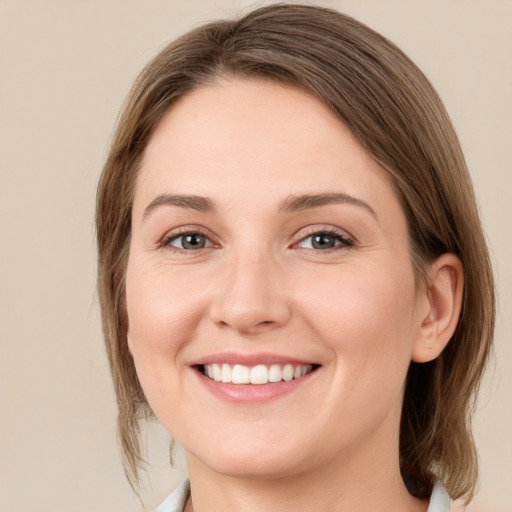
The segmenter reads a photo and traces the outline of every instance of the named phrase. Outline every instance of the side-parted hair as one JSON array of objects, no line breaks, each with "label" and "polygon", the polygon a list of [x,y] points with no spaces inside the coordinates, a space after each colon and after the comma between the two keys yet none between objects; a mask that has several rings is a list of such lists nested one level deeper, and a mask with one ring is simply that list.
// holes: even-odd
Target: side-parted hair
[{"label": "side-parted hair", "polygon": [[196,28],[163,49],[140,73],[125,103],[99,183],[96,216],[98,255],[98,289],[105,341],[118,404],[118,432],[126,473],[132,487],[137,488],[139,470],[143,465],[139,435],[139,420],[154,417],[138,381],[128,346],[125,283],[131,231],[131,213],[135,184],[143,153],[156,127],[175,101],[197,88],[228,78],[260,78],[300,88],[322,101],[352,132],[364,149],[389,173],[407,220],[412,260],[418,285],[425,282],[428,265],[444,252],[458,255],[464,268],[463,305],[457,329],[443,353],[433,361],[421,364],[412,362],[407,377],[400,429],[400,468],[410,493],[422,499],[429,496],[436,478],[443,483],[452,497],[472,499],[477,477],[477,457],[470,427],[475,398],[492,343],[495,312],[495,296],[492,269],[470,178],[458,139],[445,108],[431,84],[417,66],[394,44],[360,22],[331,9],[302,5],[278,4],[256,9],[239,19],[214,22]]}]

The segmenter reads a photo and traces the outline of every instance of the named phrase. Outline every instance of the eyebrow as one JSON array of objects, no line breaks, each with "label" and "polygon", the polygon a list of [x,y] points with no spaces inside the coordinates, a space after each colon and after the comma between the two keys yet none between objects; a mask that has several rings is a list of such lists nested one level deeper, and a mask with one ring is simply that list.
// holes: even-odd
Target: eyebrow
[{"label": "eyebrow", "polygon": [[[278,209],[282,211],[290,213],[309,209],[331,204],[352,204],[364,208],[377,219],[377,214],[370,205],[363,201],[348,194],[342,193],[322,193],[316,194],[291,195],[281,202]],[[143,213],[144,219],[153,211],[159,207],[164,206],[175,206],[186,209],[191,209],[203,213],[213,213],[216,211],[215,202],[211,199],[203,196],[189,195],[161,194],[154,198],[145,209]]]},{"label": "eyebrow", "polygon": [[144,219],[153,211],[157,208],[163,206],[175,206],[187,209],[195,210],[204,213],[211,213],[215,211],[215,205],[212,199],[195,195],[184,195],[162,194],[154,198],[145,209],[143,215]]},{"label": "eyebrow", "polygon": [[365,202],[348,194],[342,193],[323,193],[319,194],[292,195],[285,199],[280,205],[279,209],[288,212],[294,212],[331,204],[341,204],[346,203],[355,205],[365,209],[377,219],[377,214],[371,206]]}]

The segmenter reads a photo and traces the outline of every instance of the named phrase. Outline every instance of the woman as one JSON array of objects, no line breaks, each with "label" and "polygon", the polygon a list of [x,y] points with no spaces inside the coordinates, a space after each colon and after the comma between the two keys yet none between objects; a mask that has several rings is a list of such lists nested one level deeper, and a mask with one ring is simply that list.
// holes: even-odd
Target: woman
[{"label": "woman", "polygon": [[189,480],[157,510],[347,510],[448,511],[448,497],[471,499],[477,475],[476,457],[468,420],[492,340],[494,316],[493,277],[470,180],[455,132],[438,96],[420,70],[390,42],[358,22],[335,11],[312,6],[276,5],[258,9],[239,20],[208,24],[189,33],[164,49],[140,74],[125,105],[99,185],[97,209],[100,296],[105,337],[118,400],[120,438],[130,481],[135,485],[141,461],[138,434],[138,419],[156,416],[186,451]]}]

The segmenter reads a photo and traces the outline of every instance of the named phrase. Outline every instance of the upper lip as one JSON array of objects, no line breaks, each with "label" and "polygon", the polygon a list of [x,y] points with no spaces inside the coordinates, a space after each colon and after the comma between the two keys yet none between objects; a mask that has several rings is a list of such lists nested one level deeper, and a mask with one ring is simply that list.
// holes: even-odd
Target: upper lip
[{"label": "upper lip", "polygon": [[228,352],[223,352],[204,356],[194,361],[191,366],[207,365],[212,364],[229,364],[233,365],[237,364],[247,366],[255,366],[261,364],[266,365],[277,364],[286,365],[284,364],[301,365],[312,365],[317,363],[312,361],[284,355],[268,353],[254,353],[250,354],[246,353]]}]

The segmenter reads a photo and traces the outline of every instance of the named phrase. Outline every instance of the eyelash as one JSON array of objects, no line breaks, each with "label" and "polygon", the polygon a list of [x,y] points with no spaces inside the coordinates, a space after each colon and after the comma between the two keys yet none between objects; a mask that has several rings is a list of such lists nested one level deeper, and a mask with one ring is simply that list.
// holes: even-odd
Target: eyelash
[{"label": "eyelash", "polygon": [[[165,248],[174,252],[183,253],[189,253],[198,252],[199,250],[218,246],[211,239],[202,229],[186,229],[182,231],[175,232],[164,237],[158,244],[161,248]],[[334,238],[339,244],[331,248],[323,249],[306,248],[304,249],[316,252],[328,253],[343,249],[355,247],[355,241],[349,237],[343,232],[334,228],[324,229],[311,228],[308,233],[301,237],[299,241],[294,243],[292,247],[296,248],[307,239],[316,235],[321,237],[322,235]],[[200,248],[195,250],[191,249],[185,249],[172,246],[170,243],[188,235],[198,235],[205,238],[209,246]]]},{"label": "eyelash", "polygon": [[210,246],[206,248],[214,247],[217,245],[212,242],[210,237],[201,229],[184,229],[165,236],[158,244],[160,247],[168,249],[174,252],[189,253],[196,252],[199,250],[182,249],[171,245],[171,242],[175,241],[188,235],[198,235],[205,238],[210,244]]},{"label": "eyelash", "polygon": [[308,233],[304,236],[296,243],[293,245],[295,246],[314,236],[322,236],[322,235],[330,237],[340,242],[337,246],[331,248],[323,249],[306,248],[309,250],[316,252],[329,253],[333,251],[337,251],[343,249],[350,248],[354,247],[355,243],[354,240],[347,236],[347,234],[342,231],[338,230],[334,228],[324,229],[311,228]]}]

